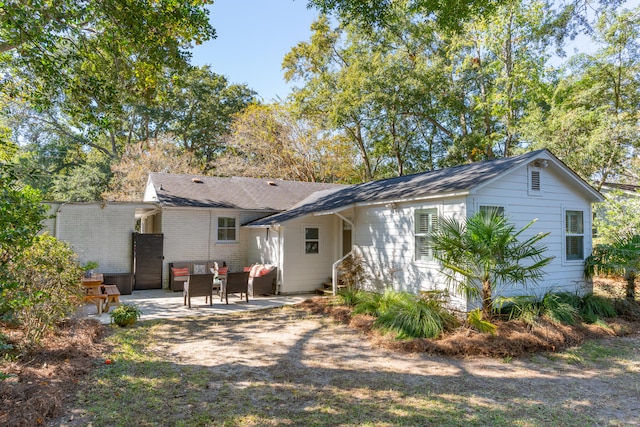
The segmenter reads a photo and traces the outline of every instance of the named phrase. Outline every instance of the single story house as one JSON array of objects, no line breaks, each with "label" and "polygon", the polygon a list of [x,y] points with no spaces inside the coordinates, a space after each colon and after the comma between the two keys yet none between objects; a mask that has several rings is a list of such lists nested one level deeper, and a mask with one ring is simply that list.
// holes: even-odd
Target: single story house
[{"label": "single story house", "polygon": [[[366,286],[376,289],[387,287],[413,292],[444,288],[445,282],[430,247],[428,232],[436,217],[447,216],[463,219],[485,208],[499,208],[519,228],[537,218],[529,233],[551,232],[543,242],[554,259],[547,267],[545,279],[534,289],[512,289],[505,292],[540,295],[549,289],[576,291],[588,285],[583,279],[583,260],[592,250],[592,203],[602,201],[603,196],[547,150],[538,150],[517,156],[474,163],[455,167],[350,186],[243,178],[228,178],[150,173],[143,202],[156,204],[158,208],[141,215],[141,232],[163,235],[163,284],[167,287],[168,263],[172,261],[213,259],[226,261],[232,271],[257,262],[275,264],[278,268],[278,293],[310,293],[332,276],[341,259],[353,251],[360,256],[368,277]],[[471,309],[476,303],[457,298],[454,302],[463,309]]]}]

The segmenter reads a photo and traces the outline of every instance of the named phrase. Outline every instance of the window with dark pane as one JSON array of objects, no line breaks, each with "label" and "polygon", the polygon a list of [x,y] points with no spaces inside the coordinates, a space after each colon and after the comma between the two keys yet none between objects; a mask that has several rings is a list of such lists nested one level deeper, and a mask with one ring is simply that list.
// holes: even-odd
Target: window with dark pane
[{"label": "window with dark pane", "polygon": [[218,217],[218,241],[236,241],[236,218],[232,217]]},{"label": "window with dark pane", "polygon": [[319,227],[305,227],[305,254],[319,254]]},{"label": "window with dark pane", "polygon": [[583,211],[567,210],[565,214],[566,230],[565,228],[566,249],[566,260],[580,260],[584,259],[584,230]]},{"label": "window with dark pane", "polygon": [[414,232],[415,242],[415,260],[420,261],[430,261],[434,260],[433,245],[431,234],[437,225],[437,209],[433,208],[434,209],[424,209],[416,210],[415,215],[415,228]]}]

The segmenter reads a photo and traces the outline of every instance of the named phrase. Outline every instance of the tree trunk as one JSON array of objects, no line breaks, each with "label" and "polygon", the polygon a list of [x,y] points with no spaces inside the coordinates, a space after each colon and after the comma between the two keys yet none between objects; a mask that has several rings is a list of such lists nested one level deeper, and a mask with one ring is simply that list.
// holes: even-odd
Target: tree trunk
[{"label": "tree trunk", "polygon": [[492,292],[491,281],[485,280],[482,284],[482,307],[483,319],[490,319],[493,315],[493,311]]},{"label": "tree trunk", "polygon": [[635,301],[635,283],[636,275],[634,274],[629,274],[626,280],[626,298],[631,301]]}]

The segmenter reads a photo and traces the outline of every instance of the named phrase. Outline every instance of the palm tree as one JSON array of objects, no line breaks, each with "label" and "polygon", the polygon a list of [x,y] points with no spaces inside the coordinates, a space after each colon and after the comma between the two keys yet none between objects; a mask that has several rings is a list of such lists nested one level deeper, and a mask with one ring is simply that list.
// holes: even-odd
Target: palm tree
[{"label": "palm tree", "polygon": [[626,282],[626,297],[628,300],[635,301],[635,281],[640,271],[640,235],[630,233],[616,238],[612,244],[601,244],[596,246],[591,254],[585,261],[585,273],[586,277],[590,278],[596,275],[613,276],[618,276],[623,278]]},{"label": "palm tree", "polygon": [[524,286],[529,282],[537,282],[544,274],[543,268],[550,263],[553,257],[543,257],[546,247],[539,245],[540,240],[550,233],[539,233],[522,241],[517,240],[535,221],[534,219],[518,232],[498,210],[481,211],[462,222],[449,218],[441,218],[437,228],[431,235],[433,240],[435,256],[442,264],[441,270],[447,277],[450,284],[469,299],[481,298],[483,318],[490,318],[493,313],[493,295],[495,291],[510,285],[519,283]]}]

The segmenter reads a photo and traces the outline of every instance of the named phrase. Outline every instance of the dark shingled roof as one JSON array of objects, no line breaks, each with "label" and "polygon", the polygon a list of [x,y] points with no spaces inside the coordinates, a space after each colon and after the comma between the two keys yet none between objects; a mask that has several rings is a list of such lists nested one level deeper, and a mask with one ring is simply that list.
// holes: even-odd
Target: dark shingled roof
[{"label": "dark shingled roof", "polygon": [[254,221],[247,225],[259,227],[276,224],[308,214],[336,210],[356,203],[377,202],[382,201],[425,197],[434,195],[468,191],[495,178],[501,174],[517,166],[528,163],[543,152],[547,152],[549,156],[554,157],[546,150],[538,150],[517,156],[484,161],[416,174],[375,181],[338,189],[334,189],[313,194],[294,207],[287,211]]},{"label": "dark shingled roof", "polygon": [[333,184],[301,182],[240,177],[211,177],[191,175],[181,175],[165,173],[152,173],[148,176],[154,187],[158,197],[157,202],[164,207],[175,207],[179,206],[196,207],[225,208],[272,211],[279,212],[290,208],[314,192],[327,189],[344,188],[344,186]]}]

